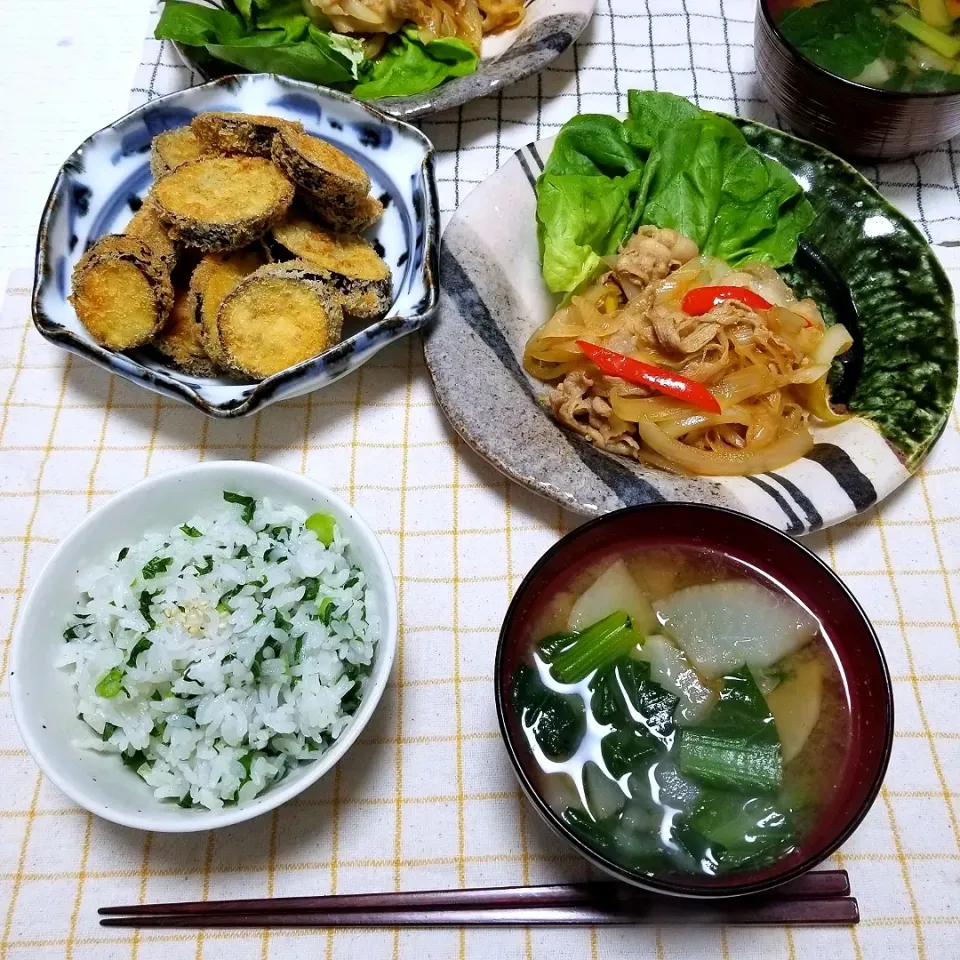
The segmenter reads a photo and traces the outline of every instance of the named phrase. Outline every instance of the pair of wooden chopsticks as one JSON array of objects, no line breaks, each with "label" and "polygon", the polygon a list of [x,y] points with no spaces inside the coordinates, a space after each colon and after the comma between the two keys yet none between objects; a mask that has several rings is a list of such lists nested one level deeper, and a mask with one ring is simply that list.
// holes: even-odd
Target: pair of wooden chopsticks
[{"label": "pair of wooden chopsticks", "polygon": [[650,894],[613,881],[537,886],[221,901],[205,901],[101,907],[101,926],[205,928],[274,927],[530,926],[539,925],[763,924],[848,925],[859,922],[858,903],[851,896],[846,870],[812,872],[767,894],[729,900],[681,900]]}]

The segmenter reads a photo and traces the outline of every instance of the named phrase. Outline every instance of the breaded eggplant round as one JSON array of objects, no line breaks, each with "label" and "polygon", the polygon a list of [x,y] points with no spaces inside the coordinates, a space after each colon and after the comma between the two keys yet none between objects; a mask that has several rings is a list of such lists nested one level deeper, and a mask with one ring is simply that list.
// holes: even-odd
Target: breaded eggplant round
[{"label": "breaded eggplant round", "polygon": [[301,189],[300,195],[303,202],[320,221],[339,233],[361,233],[376,223],[382,215],[384,210],[383,204],[377,199],[368,195],[353,204],[334,205],[319,201]]},{"label": "breaded eggplant round", "polygon": [[189,125],[163,132],[154,137],[151,144],[150,168],[155,178],[159,178],[174,170],[185,162],[198,159],[207,153]]},{"label": "breaded eggplant round", "polygon": [[191,122],[191,128],[199,141],[208,151],[218,154],[240,154],[270,158],[273,138],[280,128],[291,127],[303,132],[302,124],[270,116],[224,112],[206,112],[197,115]]},{"label": "breaded eggplant round", "polygon": [[221,351],[217,327],[217,313],[225,297],[244,279],[266,263],[266,255],[258,245],[249,249],[228,254],[208,254],[198,264],[191,277],[189,293],[191,313],[199,328],[201,339],[208,356],[217,367],[225,367],[228,361]]},{"label": "breaded eggplant round", "polygon": [[335,297],[310,265],[300,260],[287,264],[271,264],[261,268],[243,281],[224,299],[218,314],[218,330],[221,348],[233,369],[255,379],[263,379],[318,355],[339,341],[343,320],[341,308]]},{"label": "breaded eggplant round", "polygon": [[390,269],[367,240],[358,236],[331,232],[308,220],[296,209],[271,229],[274,247],[319,269],[340,300],[344,313],[356,319],[372,319],[382,316],[389,308],[392,297],[392,278]]},{"label": "breaded eggplant round", "polygon": [[166,323],[154,339],[154,346],[181,370],[199,376],[214,376],[216,370],[207,353],[201,337],[200,326],[195,317],[188,290],[175,290],[173,305]]},{"label": "breaded eggplant round", "polygon": [[102,238],[89,248],[74,268],[70,300],[81,322],[98,344],[108,349],[125,350],[140,346],[152,339],[165,323],[173,301],[173,292],[168,269],[139,238],[117,235]]},{"label": "breaded eggplant round", "polygon": [[170,236],[166,227],[159,218],[156,208],[148,199],[143,204],[130,221],[124,232],[128,236],[136,237],[144,241],[151,249],[155,256],[162,260],[172,269],[177,260],[177,248]]},{"label": "breaded eggplant round", "polygon": [[284,215],[292,202],[294,194],[293,185],[274,163],[259,157],[234,156],[230,157],[208,157],[186,163],[156,182],[151,196],[156,204],[160,218],[168,227],[173,237],[186,245],[208,251],[238,250],[259,238],[270,226]]},{"label": "breaded eggplant round", "polygon": [[337,148],[326,142],[297,129],[285,128],[279,130],[273,140],[272,157],[290,178],[319,204],[325,203],[335,207],[355,207],[370,191],[370,179],[365,170]]}]

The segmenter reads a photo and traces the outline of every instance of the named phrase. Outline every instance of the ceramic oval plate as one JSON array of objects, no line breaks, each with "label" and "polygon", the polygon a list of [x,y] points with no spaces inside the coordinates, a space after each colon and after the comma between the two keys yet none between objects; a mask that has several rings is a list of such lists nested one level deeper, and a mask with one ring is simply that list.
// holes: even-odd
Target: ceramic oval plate
[{"label": "ceramic oval plate", "polygon": [[[473,74],[449,80],[433,90],[412,96],[387,98],[374,102],[378,108],[395,117],[410,120],[434,114],[495,93],[505,87],[538,73],[570,47],[591,20],[597,0],[525,0],[525,20],[517,28],[484,38],[478,68]],[[183,61],[206,80],[234,72],[238,68],[214,59],[202,48],[193,48],[173,43]]]},{"label": "ceramic oval plate", "polygon": [[[189,403],[213,417],[247,416],[274,402],[321,388],[352,372],[382,348],[417,329],[433,315],[437,301],[438,210],[431,143],[420,131],[344,94],[267,74],[246,74],[179,91],[147,103],[91,136],[71,155],[60,170],[45,207],[40,225],[32,305],[35,326],[45,338],[141,386]],[[239,111],[301,121],[308,132],[326,139],[355,159],[370,175],[373,193],[385,204],[384,216],[367,234],[393,271],[393,303],[386,317],[363,328],[347,326],[345,339],[324,353],[257,383],[184,374],[151,347],[119,354],[102,348],[88,335],[68,301],[72,269],[88,246],[103,235],[122,231],[153,184],[149,165],[151,139],[162,131],[186,125],[202,111]]]},{"label": "ceramic oval plate", "polygon": [[527,375],[522,366],[523,347],[530,334],[551,315],[556,302],[542,281],[536,232],[534,184],[552,147],[552,139],[528,145],[470,194],[447,227],[441,248],[441,305],[424,347],[440,404],[464,439],[509,477],[581,514],[596,515],[625,506],[662,500],[696,502],[732,508],[796,535],[843,521],[885,497],[913,473],[946,424],[957,385],[957,350],[952,291],[946,274],[915,226],[889,203],[851,166],[819,147],[764,126],[735,119],[750,144],[788,167],[803,187],[817,214],[792,265],[781,272],[803,295],[815,297],[827,316],[845,323],[857,342],[844,361],[832,394],[859,415],[837,426],[813,428],[816,442],[809,454],[784,468],[758,476],[710,478],[678,476],[601,451],[554,421],[541,401],[546,386]]}]

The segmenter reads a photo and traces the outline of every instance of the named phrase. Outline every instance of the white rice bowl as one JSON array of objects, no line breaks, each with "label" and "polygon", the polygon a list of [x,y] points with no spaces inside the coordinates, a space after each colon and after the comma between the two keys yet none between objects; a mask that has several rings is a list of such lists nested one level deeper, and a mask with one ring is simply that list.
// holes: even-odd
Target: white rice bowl
[{"label": "white rice bowl", "polygon": [[75,741],[78,747],[113,754],[138,773],[159,799],[214,810],[252,799],[301,763],[319,758],[345,729],[366,692],[382,625],[366,608],[367,581],[338,525],[331,523],[329,546],[305,525],[307,513],[294,506],[229,494],[242,502],[221,501],[168,531],[149,533],[102,565],[85,569],[78,578],[79,599],[55,664],[69,671],[79,716],[89,733]]}]

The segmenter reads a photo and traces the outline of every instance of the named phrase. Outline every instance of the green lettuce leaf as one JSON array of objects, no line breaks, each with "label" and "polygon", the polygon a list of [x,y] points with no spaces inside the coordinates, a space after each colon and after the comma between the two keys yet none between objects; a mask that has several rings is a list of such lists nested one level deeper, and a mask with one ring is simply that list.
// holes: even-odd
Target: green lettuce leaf
[{"label": "green lettuce leaf", "polygon": [[226,42],[244,36],[246,29],[244,21],[240,16],[227,10],[198,4],[187,0],[166,0],[154,34],[156,39],[167,39],[191,46],[203,46],[208,43]]},{"label": "green lettuce leaf", "polygon": [[254,4],[253,0],[225,0],[224,7],[227,9],[233,9],[242,16],[245,22],[248,26],[253,24],[254,8]]},{"label": "green lettuce leaf", "polygon": [[682,97],[650,91],[629,91],[629,118],[622,123],[613,117],[582,115],[563,126],[537,186],[537,217],[544,278],[553,292],[571,292],[597,272],[602,257],[612,253],[642,224],[674,228],[695,240],[703,254],[721,257],[734,265],[753,260],[778,268],[792,261],[800,236],[814,218],[812,207],[788,170],[748,145],[739,129],[725,118],[701,110]]},{"label": "green lettuce leaf", "polygon": [[615,252],[629,229],[642,173],[636,170],[624,177],[610,178],[600,176],[543,174],[537,185],[538,236],[542,249],[543,276],[552,292],[571,292],[592,276],[600,265],[601,257]]},{"label": "green lettuce leaf", "polygon": [[276,30],[281,31],[284,42],[293,43],[307,39],[308,33],[312,24],[310,19],[302,13],[299,3],[295,3],[292,7],[279,7],[269,10],[263,15],[257,17],[256,22],[257,31]]},{"label": "green lettuce leaf", "polygon": [[568,122],[560,132],[537,185],[537,217],[544,276],[550,289],[555,292],[570,292],[589,279],[599,266],[601,256],[614,252],[626,236],[630,225],[641,180],[642,162],[630,144],[625,126],[614,117],[601,115],[581,115]]},{"label": "green lettuce leaf", "polygon": [[449,78],[462,76],[475,72],[478,61],[477,55],[468,45],[457,39],[444,38],[422,43],[415,27],[406,27],[390,42],[386,51],[376,60],[370,63],[362,80],[351,92],[360,99],[377,99],[385,97],[409,96],[433,89]]},{"label": "green lettuce leaf", "polygon": [[545,174],[567,175],[572,174],[611,177],[622,176],[642,167],[642,162],[631,145],[627,128],[614,116],[585,114],[573,118],[565,124],[558,136],[545,166]]},{"label": "green lettuce leaf", "polygon": [[[327,35],[331,48],[352,65],[351,70],[354,79],[359,78],[360,69],[366,60],[366,56],[363,42],[358,38],[330,31]],[[323,32],[312,28],[317,32]]]},{"label": "green lettuce leaf", "polygon": [[357,62],[341,53],[342,44],[334,44],[331,34],[310,25],[306,40],[293,43],[284,42],[282,31],[261,31],[239,39],[230,44],[207,44],[206,48],[213,56],[255,72],[265,72],[281,74],[295,79],[322,85],[347,84],[356,78]]},{"label": "green lettuce leaf", "polygon": [[696,242],[702,253],[723,258],[733,265],[758,260],[776,268],[792,261],[800,234],[813,221],[814,213],[796,181],[786,169],[748,145],[739,129],[726,119],[706,112],[663,131],[648,161],[634,228],[644,223],[676,229]]},{"label": "green lettuce leaf", "polygon": [[348,85],[357,79],[365,57],[361,40],[318,29],[304,13],[299,0],[231,0],[221,9],[182,0],[167,0],[155,32],[156,38],[173,40],[192,47],[204,47],[212,56],[250,71],[277,73],[299,80],[324,85]]},{"label": "green lettuce leaf", "polygon": [[630,90],[628,94],[629,116],[624,125],[631,144],[645,156],[651,151],[665,132],[677,126],[684,121],[703,115],[703,111],[685,98],[673,94],[650,91]]}]

